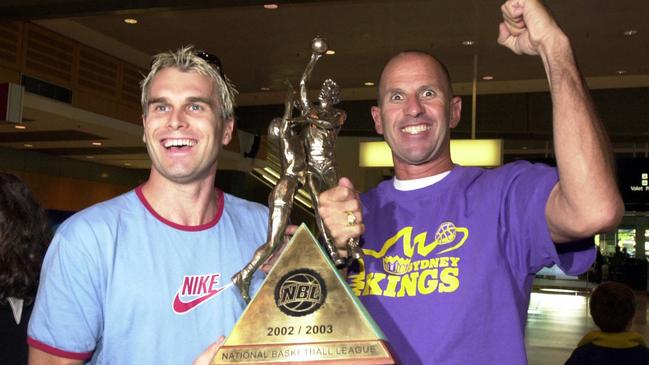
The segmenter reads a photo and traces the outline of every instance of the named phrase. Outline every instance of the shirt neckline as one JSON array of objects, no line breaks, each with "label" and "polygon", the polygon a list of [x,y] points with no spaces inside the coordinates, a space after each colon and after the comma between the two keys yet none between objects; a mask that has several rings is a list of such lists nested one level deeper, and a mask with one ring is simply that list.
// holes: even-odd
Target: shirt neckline
[{"label": "shirt neckline", "polygon": [[184,231],[200,231],[208,229],[216,225],[219,221],[222,215],[224,206],[224,193],[219,189],[215,187],[217,210],[213,219],[206,223],[199,225],[192,226],[190,225],[182,225],[171,221],[161,216],[150,204],[142,192],[142,184],[135,188],[135,192],[139,200],[148,211],[157,219],[164,224],[176,229]]},{"label": "shirt neckline", "polygon": [[397,196],[401,199],[420,199],[422,193],[429,194],[437,194],[437,192],[446,192],[445,188],[456,183],[459,175],[463,167],[459,165],[454,165],[447,175],[439,181],[433,184],[425,186],[412,190],[398,190],[394,184],[394,178],[381,183],[381,188],[387,193],[393,196]]},{"label": "shirt neckline", "polygon": [[430,176],[425,177],[416,179],[404,180],[400,180],[395,177],[393,179],[393,184],[395,189],[399,191],[408,191],[415,190],[427,187],[435,184],[442,180],[451,173],[452,169],[447,171]]}]

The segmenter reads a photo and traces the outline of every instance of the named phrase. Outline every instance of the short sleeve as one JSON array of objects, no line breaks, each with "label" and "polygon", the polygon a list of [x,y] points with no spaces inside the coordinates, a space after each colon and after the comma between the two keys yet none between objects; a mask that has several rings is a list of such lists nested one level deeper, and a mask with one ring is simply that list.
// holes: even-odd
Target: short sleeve
[{"label": "short sleeve", "polygon": [[[91,358],[103,328],[101,282],[99,276],[100,268],[97,262],[97,255],[87,248],[95,246],[69,240],[61,233],[56,233],[44,260],[39,287],[33,312],[28,326],[28,344],[51,354],[72,359],[85,360]],[[94,240],[94,235],[88,228],[87,232],[79,232],[73,237]]]},{"label": "short sleeve", "polygon": [[586,245],[581,242],[573,245],[566,244],[573,249],[557,252],[557,245],[552,241],[545,214],[546,205],[552,190],[558,181],[557,169],[541,164],[532,164],[525,162],[512,164],[505,183],[505,189],[503,193],[500,222],[501,228],[500,234],[504,236],[503,240],[509,261],[515,269],[525,274],[534,274],[544,267],[557,265],[565,272],[569,274],[578,274],[588,269],[594,260],[595,254],[594,245]]}]

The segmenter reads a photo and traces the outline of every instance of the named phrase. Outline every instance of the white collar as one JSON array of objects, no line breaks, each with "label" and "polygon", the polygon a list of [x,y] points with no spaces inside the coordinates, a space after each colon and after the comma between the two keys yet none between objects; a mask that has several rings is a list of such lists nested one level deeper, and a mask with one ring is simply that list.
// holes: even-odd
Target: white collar
[{"label": "white collar", "polygon": [[407,191],[414,190],[426,187],[434,184],[440,181],[450,173],[450,170],[435,175],[417,179],[405,180],[400,180],[395,177],[393,180],[393,184],[396,189],[402,191]]},{"label": "white collar", "polygon": [[8,301],[11,307],[16,324],[20,324],[23,310],[23,306],[24,300],[19,298],[12,297],[8,297]]}]

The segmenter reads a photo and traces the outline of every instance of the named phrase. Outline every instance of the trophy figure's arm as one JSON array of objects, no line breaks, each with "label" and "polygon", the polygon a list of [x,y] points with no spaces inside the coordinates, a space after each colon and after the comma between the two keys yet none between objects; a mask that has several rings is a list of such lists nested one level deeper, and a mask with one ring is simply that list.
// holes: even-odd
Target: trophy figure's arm
[{"label": "trophy figure's arm", "polygon": [[293,105],[295,97],[295,91],[292,84],[287,80],[286,79],[285,84],[286,84],[288,89],[287,91],[287,95],[285,101],[285,109],[283,117],[284,120],[288,120],[292,118]]},{"label": "trophy figure's arm", "polygon": [[291,124],[294,124],[292,120],[293,104],[295,97],[295,92],[291,83],[286,80],[286,84],[288,88],[287,93],[285,100],[285,107],[284,114],[282,118],[274,118],[269,125],[268,131],[268,135],[270,139],[277,139],[281,138],[286,135],[287,129],[291,127]]},{"label": "trophy figure's arm", "polygon": [[322,55],[314,52],[311,56],[311,58],[304,71],[301,78],[300,83],[300,104],[302,111],[302,115],[307,114],[311,107],[309,102],[307,92],[308,94],[307,82],[313,70],[315,65],[318,60]]},{"label": "trophy figure's arm", "polygon": [[307,94],[308,90],[307,86],[307,82],[310,77],[314,67],[316,63],[320,58],[326,52],[328,47],[327,44],[326,39],[319,37],[315,37],[312,41],[312,54],[310,60],[305,69],[302,75],[300,82],[300,104],[302,111],[301,115],[306,115],[310,109],[310,105]]}]

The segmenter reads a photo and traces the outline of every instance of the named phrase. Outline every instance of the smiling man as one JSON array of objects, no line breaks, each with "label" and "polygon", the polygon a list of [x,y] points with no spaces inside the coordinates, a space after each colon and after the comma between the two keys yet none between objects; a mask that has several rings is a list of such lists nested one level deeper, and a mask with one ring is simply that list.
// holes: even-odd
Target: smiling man
[{"label": "smiling man", "polygon": [[418,51],[405,51],[394,56],[386,65],[380,79],[378,105],[371,110],[377,132],[383,136],[392,150],[395,178],[384,182],[358,198],[349,180],[341,179],[339,186],[321,195],[320,213],[324,219],[337,219],[338,224],[330,226],[341,256],[346,256],[345,241],[363,231],[363,224],[347,225],[344,211],[353,212],[366,227],[361,240],[364,256],[357,268],[350,268],[348,279],[350,285],[380,326],[402,364],[527,364],[524,337],[529,299],[535,273],[543,267],[558,264],[566,273],[575,274],[588,270],[595,256],[594,246],[584,238],[616,227],[623,213],[623,205],[615,182],[610,144],[575,62],[569,40],[539,0],[507,0],[501,8],[503,17],[497,41],[518,54],[539,55],[546,69],[553,103],[554,146],[558,168],[518,161],[492,170],[453,165],[450,154],[450,131],[460,120],[461,99],[453,95],[450,79],[445,67],[434,56]]},{"label": "smiling man", "polygon": [[218,156],[223,146],[231,141],[234,126],[233,105],[235,92],[221,72],[220,65],[210,64],[214,57],[187,47],[174,52],[163,53],[155,56],[151,71],[142,83],[142,98],[144,138],[152,164],[149,180],[130,192],[82,211],[60,226],[46,256],[35,306],[29,327],[30,364],[188,364],[215,339],[229,334],[244,305],[237,291],[227,286],[230,277],[243,266],[266,237],[267,209],[260,205],[233,197],[214,187]]}]

